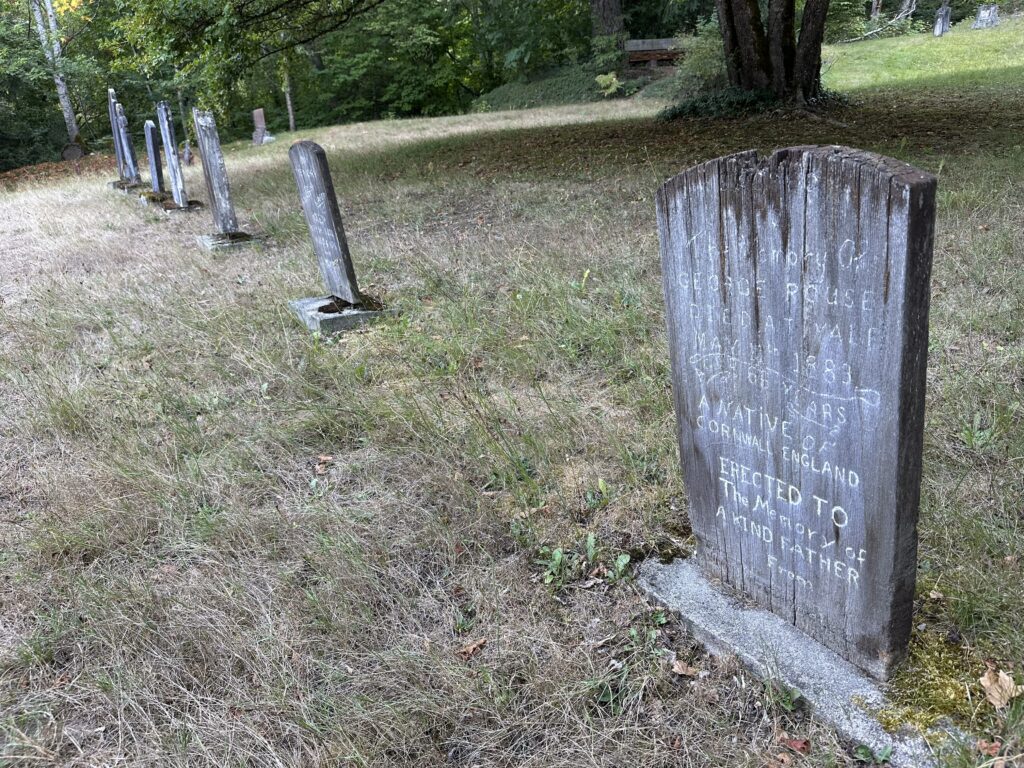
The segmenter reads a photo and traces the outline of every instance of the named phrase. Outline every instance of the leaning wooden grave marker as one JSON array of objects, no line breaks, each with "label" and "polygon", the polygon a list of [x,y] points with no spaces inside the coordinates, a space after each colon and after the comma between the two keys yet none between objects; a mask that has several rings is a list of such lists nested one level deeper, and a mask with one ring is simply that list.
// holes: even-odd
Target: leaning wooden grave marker
[{"label": "leaning wooden grave marker", "polygon": [[225,161],[213,113],[193,108],[193,118],[210,205],[217,233],[199,238],[200,244],[207,249],[226,248],[251,241],[251,236],[238,230],[237,220],[231,197]]},{"label": "leaning wooden grave marker", "polygon": [[374,301],[362,295],[359,290],[325,153],[322,147],[311,141],[299,141],[290,147],[289,154],[302,205],[320,270],[328,295],[291,301],[290,305],[301,321],[313,331],[334,332],[354,327],[386,314]]},{"label": "leaning wooden grave marker", "polygon": [[121,103],[115,103],[116,114],[118,129],[118,135],[122,151],[122,156],[124,167],[126,187],[137,186],[142,184],[137,157],[130,132],[127,118]]},{"label": "leaning wooden grave marker", "polygon": [[160,153],[160,142],[158,136],[158,130],[155,123],[151,120],[146,120],[144,124],[144,131],[146,144],[148,165],[151,179],[151,191],[154,195],[162,198],[164,191],[164,183]]},{"label": "leaning wooden grave marker", "polygon": [[[188,200],[180,161],[177,152],[177,146],[172,115],[168,101],[162,101],[157,104],[157,114],[168,173],[168,183],[175,208],[180,209],[188,209],[194,206],[192,202]],[[165,207],[169,206],[168,202]]]},{"label": "leaning wooden grave marker", "polygon": [[[116,108],[117,100],[116,93],[113,88],[108,88],[108,115],[111,127],[119,183],[126,180],[124,168],[123,152],[120,142],[120,133],[118,127]],[[118,182],[114,182],[111,186],[116,186]]]},{"label": "leaning wooden grave marker", "polygon": [[696,559],[704,573],[731,586],[881,680],[906,653],[914,594],[935,189],[935,178],[894,160],[841,147],[795,147],[760,159],[754,151],[710,161],[675,176],[657,192],[657,205],[680,456],[690,501],[690,519],[698,541]]}]

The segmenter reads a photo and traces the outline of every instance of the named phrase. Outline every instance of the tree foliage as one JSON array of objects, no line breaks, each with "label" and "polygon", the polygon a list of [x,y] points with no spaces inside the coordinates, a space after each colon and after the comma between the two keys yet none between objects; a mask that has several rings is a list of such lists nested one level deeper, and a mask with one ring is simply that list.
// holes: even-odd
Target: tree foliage
[{"label": "tree foliage", "polygon": [[[829,0],[801,0],[804,20],[797,39],[796,0],[716,0],[688,0],[188,0],[52,0],[59,19],[62,72],[84,143],[95,148],[110,147],[105,90],[114,86],[137,135],[158,100],[168,99],[178,112],[194,103],[214,110],[226,139],[251,132],[251,109],[262,105],[275,132],[288,128],[284,88],[287,83],[297,127],[395,116],[447,114],[467,110],[482,93],[572,68],[606,74],[621,65],[620,37],[666,37],[696,30],[713,14],[721,19],[730,80],[735,84],[812,97],[817,83],[816,38]],[[43,55],[26,0],[0,0],[0,169],[41,159],[55,159],[64,142],[52,63]],[[624,29],[617,36],[601,36],[594,26],[594,9],[620,14]],[[861,1],[832,0],[845,19],[866,16],[866,5]]]}]

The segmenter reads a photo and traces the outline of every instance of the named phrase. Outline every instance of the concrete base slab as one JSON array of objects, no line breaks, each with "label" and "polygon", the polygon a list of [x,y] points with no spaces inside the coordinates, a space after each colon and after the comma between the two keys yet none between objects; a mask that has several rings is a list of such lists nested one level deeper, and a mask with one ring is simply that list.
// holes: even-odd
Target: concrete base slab
[{"label": "concrete base slab", "polygon": [[[763,679],[776,681],[798,691],[818,718],[833,725],[843,736],[858,745],[865,744],[877,753],[890,746],[892,750],[890,764],[896,768],[925,768],[936,765],[934,752],[919,733],[911,728],[897,734],[886,732],[872,713],[892,707],[878,683],[855,666],[801,632],[780,617],[761,608],[747,607],[719,590],[689,561],[677,560],[667,564],[647,560],[639,570],[638,585],[663,606],[679,613],[689,632],[713,654],[723,656],[735,655],[746,667]],[[946,739],[965,739],[965,735],[952,729],[933,734]]]},{"label": "concrete base slab", "polygon": [[395,314],[390,310],[365,309],[348,306],[339,308],[334,297],[330,296],[311,297],[290,301],[289,305],[301,322],[312,331],[328,334],[341,332]]},{"label": "concrete base slab", "polygon": [[231,233],[217,233],[209,235],[198,236],[197,241],[201,247],[209,251],[219,250],[246,246],[252,243],[255,239],[250,235],[243,232],[233,232]]}]

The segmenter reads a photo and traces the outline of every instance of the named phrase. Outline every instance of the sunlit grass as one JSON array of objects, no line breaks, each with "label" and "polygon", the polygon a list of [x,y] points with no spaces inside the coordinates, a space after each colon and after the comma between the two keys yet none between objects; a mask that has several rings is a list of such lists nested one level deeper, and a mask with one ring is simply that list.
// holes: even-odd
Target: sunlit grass
[{"label": "sunlit grass", "polygon": [[904,88],[912,98],[914,88],[945,89],[951,98],[961,98],[963,89],[976,88],[999,90],[1004,98],[1013,93],[1020,94],[1024,87],[1024,19],[1004,16],[999,27],[975,30],[970,29],[973,18],[966,19],[938,39],[928,32],[888,39],[863,41],[853,44],[826,46],[823,53],[825,87],[838,91],[859,92],[876,88]]}]

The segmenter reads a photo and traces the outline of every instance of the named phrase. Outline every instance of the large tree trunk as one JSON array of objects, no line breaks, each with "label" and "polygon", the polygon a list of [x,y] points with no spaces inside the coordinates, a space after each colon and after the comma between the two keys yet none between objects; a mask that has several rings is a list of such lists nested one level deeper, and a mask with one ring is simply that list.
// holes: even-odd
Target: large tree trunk
[{"label": "large tree trunk", "polygon": [[37,32],[44,54],[52,69],[58,99],[65,122],[70,144],[79,141],[79,128],[63,72],[62,47],[55,13],[51,0],[42,0],[45,5],[46,21],[44,22],[41,0],[30,0],[31,9],[36,25]]},{"label": "large tree trunk", "polygon": [[804,7],[797,51],[796,64],[794,75],[794,95],[803,102],[808,102],[818,97],[821,92],[820,74],[821,66],[821,55],[826,19],[830,0],[807,0]]},{"label": "large tree trunk", "polygon": [[621,5],[621,0],[590,0],[593,36],[621,35],[624,31],[624,23]]},{"label": "large tree trunk", "polygon": [[762,22],[757,0],[717,0],[730,84],[745,90],[767,89],[771,87],[771,63],[768,51],[768,42]]},{"label": "large tree trunk", "polygon": [[762,18],[758,0],[716,0],[729,80],[732,86],[746,90],[769,90],[780,100],[791,103],[805,103],[820,95],[821,49],[829,0],[807,0],[803,12],[799,41],[796,36],[796,21],[795,0],[768,0],[767,24]]}]

